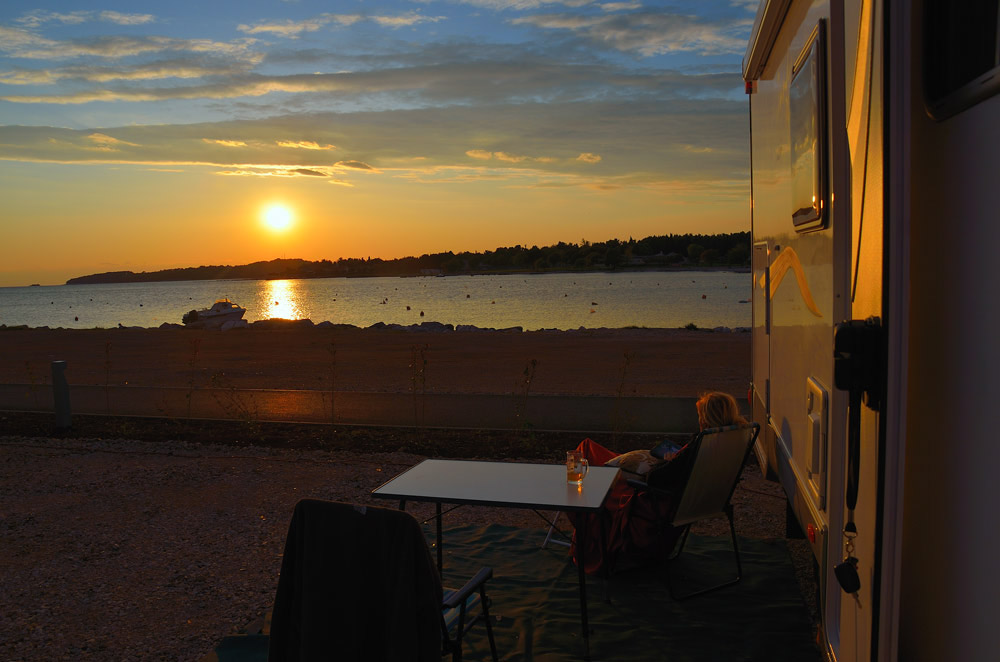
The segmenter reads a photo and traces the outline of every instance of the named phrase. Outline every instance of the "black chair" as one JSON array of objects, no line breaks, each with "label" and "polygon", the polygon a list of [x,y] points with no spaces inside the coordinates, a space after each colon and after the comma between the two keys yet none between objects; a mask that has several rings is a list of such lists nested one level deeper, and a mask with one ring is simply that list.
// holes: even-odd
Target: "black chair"
[{"label": "black chair", "polygon": [[[738,583],[743,575],[735,529],[731,499],[740,478],[743,467],[759,433],[760,424],[752,423],[745,426],[731,426],[707,429],[698,434],[685,453],[689,453],[690,469],[682,485],[657,487],[653,473],[648,477],[649,483],[633,480],[627,481],[637,492],[676,503],[676,508],[669,509],[670,515],[662,525],[684,528],[676,550],[668,559],[667,574],[671,597],[682,600]],[[692,524],[704,520],[723,516],[728,519],[736,568],[735,578],[681,595],[677,595],[671,576],[671,567],[683,550]]]},{"label": "black chair", "polygon": [[485,585],[492,576],[492,568],[483,568],[458,591],[442,590],[438,573],[419,524],[411,515],[400,510],[306,499],[297,504],[289,527],[271,622],[268,661],[275,662],[330,659],[343,660],[439,660],[443,654],[461,661],[463,636],[478,622],[485,622],[493,660],[497,659]]}]

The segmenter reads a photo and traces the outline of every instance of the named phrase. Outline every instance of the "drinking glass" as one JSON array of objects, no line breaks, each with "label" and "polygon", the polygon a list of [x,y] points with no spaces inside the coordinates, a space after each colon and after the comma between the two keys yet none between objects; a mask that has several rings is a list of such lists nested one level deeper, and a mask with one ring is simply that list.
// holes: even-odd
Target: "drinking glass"
[{"label": "drinking glass", "polygon": [[568,483],[572,484],[581,485],[589,470],[589,462],[583,455],[582,451],[577,450],[567,451],[566,461],[567,479]]}]

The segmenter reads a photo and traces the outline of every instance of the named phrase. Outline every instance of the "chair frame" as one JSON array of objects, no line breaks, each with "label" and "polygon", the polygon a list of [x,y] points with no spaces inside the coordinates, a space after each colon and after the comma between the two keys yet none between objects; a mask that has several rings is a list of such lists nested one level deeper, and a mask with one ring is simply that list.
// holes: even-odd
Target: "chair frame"
[{"label": "chair frame", "polygon": [[[493,662],[498,662],[498,655],[493,632],[491,619],[488,611],[489,603],[485,585],[487,581],[493,577],[493,570],[489,567],[484,567],[461,588],[448,594],[443,602],[441,619],[443,655],[451,653],[453,662],[460,662],[462,658],[462,641],[465,634],[479,621],[484,621],[491,650]],[[475,592],[479,593],[482,611],[466,623],[466,607],[468,598]],[[454,638],[450,636],[444,616],[445,610],[459,608],[459,617],[455,628],[456,634]]]},{"label": "chair frame", "polygon": [[[692,470],[697,464],[703,438],[710,435],[737,429],[748,429],[753,430],[746,443],[746,449],[742,456],[741,469],[737,472],[724,505],[721,510],[717,513],[683,524],[683,531],[675,552],[667,557],[667,583],[672,598],[678,601],[705,594],[738,583],[742,577],[742,567],[734,521],[734,510],[731,500],[742,475],[742,469],[752,451],[760,430],[760,425],[755,422],[744,426],[730,426],[706,429],[700,432],[692,442],[695,455],[692,462]],[[676,591],[670,568],[683,551],[692,524],[707,519],[724,516],[728,519],[731,539],[736,568],[736,576],[721,583],[680,595]],[[673,497],[673,493],[652,487],[641,481],[629,479],[628,484],[634,488],[636,494],[646,492],[661,498]],[[686,481],[684,487],[677,496],[677,503],[680,504],[689,485]],[[669,523],[673,527],[674,514]]]}]

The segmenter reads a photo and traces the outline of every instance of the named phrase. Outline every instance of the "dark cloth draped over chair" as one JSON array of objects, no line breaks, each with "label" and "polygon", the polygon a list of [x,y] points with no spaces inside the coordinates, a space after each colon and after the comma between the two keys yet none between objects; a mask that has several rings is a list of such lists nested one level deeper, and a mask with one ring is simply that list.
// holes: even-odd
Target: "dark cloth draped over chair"
[{"label": "dark cloth draped over chair", "polygon": [[[576,528],[586,523],[588,532],[585,570],[589,573],[610,573],[618,563],[643,564],[659,562],[669,557],[679,539],[684,539],[691,524],[701,519],[724,516],[729,520],[737,566],[737,582],[740,574],[738,550],[730,501],[745,462],[759,430],[759,424],[753,423],[746,426],[731,426],[703,430],[671,457],[655,464],[640,481],[625,474],[615,483],[601,511],[596,514],[574,514],[569,518]],[[587,438],[578,447],[593,464],[605,464],[620,456]],[[573,558],[580,562],[574,533]],[[655,448],[651,455],[658,456]]]},{"label": "dark cloth draped over chair", "polygon": [[[672,549],[680,534],[680,530],[665,524],[676,504],[672,501],[635,493],[623,476],[613,485],[601,511],[595,514],[568,513],[571,523],[577,528],[586,523],[588,533],[584,555],[586,573],[593,574],[612,571],[618,562],[642,564],[661,558]],[[674,459],[655,468],[665,479],[680,482],[675,476],[682,476],[690,469],[690,459],[686,446],[677,453]],[[603,465],[619,455],[589,439],[585,439],[578,447],[593,465]],[[574,533],[571,553],[577,564],[580,559]]]},{"label": "dark cloth draped over chair", "polygon": [[407,513],[390,509],[304,499],[296,506],[287,537],[273,612],[269,650],[270,662],[309,660],[424,661],[439,660],[442,652],[442,586],[419,524]]}]

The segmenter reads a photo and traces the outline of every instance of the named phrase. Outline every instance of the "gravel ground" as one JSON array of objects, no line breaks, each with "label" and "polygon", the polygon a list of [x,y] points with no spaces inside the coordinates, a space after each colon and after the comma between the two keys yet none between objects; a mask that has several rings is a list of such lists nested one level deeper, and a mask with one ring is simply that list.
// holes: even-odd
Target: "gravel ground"
[{"label": "gravel ground", "polygon": [[[7,436],[0,439],[0,660],[200,660],[224,636],[235,632],[270,609],[276,587],[286,528],[295,502],[304,497],[372,503],[371,490],[424,457],[416,454],[235,446],[204,443]],[[762,479],[755,464],[750,464],[734,498],[738,533],[747,537],[780,538],[785,534],[785,502],[779,486]],[[531,511],[463,507],[449,515],[446,523],[491,523],[540,528],[545,524]],[[810,553],[802,541],[789,541],[803,593],[813,612]],[[408,509],[419,517],[431,516],[434,507],[415,504]],[[724,522],[704,531],[724,533]]]}]

